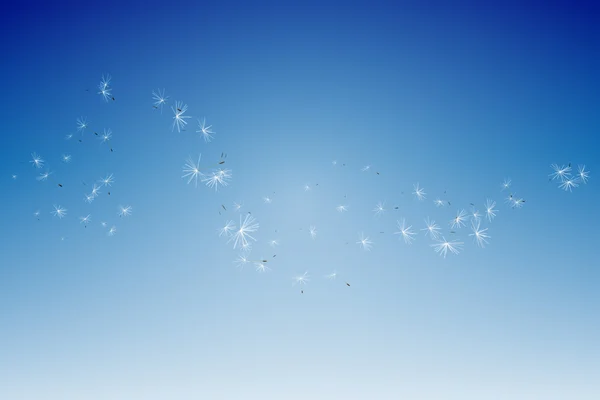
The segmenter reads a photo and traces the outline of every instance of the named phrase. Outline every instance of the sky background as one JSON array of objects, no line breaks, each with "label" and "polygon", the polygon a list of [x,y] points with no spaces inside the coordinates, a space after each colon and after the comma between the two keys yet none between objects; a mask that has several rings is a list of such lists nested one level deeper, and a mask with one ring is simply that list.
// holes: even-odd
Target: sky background
[{"label": "sky background", "polygon": [[[0,160],[3,217],[0,247],[0,399],[338,399],[572,399],[600,398],[600,273],[597,265],[600,132],[600,11],[587,3],[499,4],[412,2],[172,2],[129,2],[51,6],[32,3],[14,4],[2,13],[0,121],[3,141]],[[454,235],[465,244],[460,255],[438,256],[421,230],[426,216],[435,219],[449,238],[449,219],[472,202],[482,211],[487,198],[497,201],[499,212],[493,222],[481,222],[492,238],[486,249],[477,248],[465,227]],[[268,258],[272,270],[261,275],[250,265],[241,270],[232,263],[241,253],[216,232],[227,220],[240,221],[232,202],[243,202],[242,215],[250,210],[260,224],[250,259]],[[234,176],[229,186],[217,191],[181,179],[185,159],[202,154],[203,165],[217,163],[222,151]],[[568,193],[547,181],[551,163],[585,165],[591,172],[590,182]],[[104,189],[90,205],[83,201],[93,181],[113,172],[115,180],[110,197]],[[187,131],[173,131],[171,106],[176,99],[189,105]],[[37,182],[39,172],[29,162],[32,151],[42,156],[53,173],[51,182]],[[393,234],[402,217],[419,233],[410,247]],[[527,201],[521,210],[507,207],[500,183],[511,178],[511,192]],[[111,74],[114,101],[104,102],[96,91],[103,74]],[[202,116],[214,127],[215,139],[206,144],[195,131]],[[163,112],[153,109],[152,91],[161,88],[171,97]],[[112,153],[91,132],[112,128]],[[356,242],[361,231],[374,242],[371,252],[363,251]],[[302,295],[292,278],[307,271],[310,277]],[[76,132],[76,119],[85,115],[91,127],[83,136]],[[420,203],[410,193],[418,182],[428,197]],[[51,215],[53,203],[69,209],[61,220]],[[133,206],[132,216],[121,218],[117,215],[119,204]],[[385,201],[387,212],[378,219],[372,211],[378,201]],[[436,209],[433,199],[451,200],[452,206]],[[77,218],[89,214],[93,217],[86,229]],[[101,221],[118,228],[111,238]],[[73,155],[69,165],[59,162],[62,153]],[[318,230],[314,241],[308,233],[311,224]],[[339,204],[348,205],[347,214],[335,211]],[[323,278],[335,270],[337,280]]]}]

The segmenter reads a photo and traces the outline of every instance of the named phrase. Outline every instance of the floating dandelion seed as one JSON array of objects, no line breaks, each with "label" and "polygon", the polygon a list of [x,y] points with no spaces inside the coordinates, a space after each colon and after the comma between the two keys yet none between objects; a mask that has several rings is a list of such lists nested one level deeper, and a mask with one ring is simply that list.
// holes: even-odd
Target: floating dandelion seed
[{"label": "floating dandelion seed", "polygon": [[234,244],[233,248],[235,249],[239,246],[243,248],[249,247],[248,240],[249,239],[256,241],[254,237],[249,234],[258,231],[259,225],[254,218],[248,213],[242,223],[242,216],[240,216],[240,223],[239,228],[229,239],[228,243],[233,240]]},{"label": "floating dandelion seed", "polygon": [[481,229],[480,226],[480,220],[476,220],[471,222],[471,228],[473,233],[469,234],[469,236],[473,236],[478,246],[482,248],[486,246],[484,245],[490,243],[486,240],[490,238],[490,236],[486,233],[488,229],[489,228]]},{"label": "floating dandelion seed", "polygon": [[186,103],[185,105],[180,101],[176,102],[174,107],[171,107],[174,114],[173,120],[172,131],[177,127],[179,133],[184,128],[187,123],[186,119],[192,117],[183,115],[187,110],[188,107]]},{"label": "floating dandelion seed", "polygon": [[36,210],[33,214],[35,217],[39,217],[40,215],[40,210]]},{"label": "floating dandelion seed", "polygon": [[309,231],[310,235],[312,239],[315,239],[317,235],[317,231],[315,226],[310,226]]},{"label": "floating dandelion seed", "polygon": [[30,162],[34,167],[38,168],[42,168],[44,164],[44,160],[38,155],[35,152],[31,154],[32,159]]},{"label": "floating dandelion seed", "polygon": [[40,176],[36,178],[39,181],[47,181],[49,177],[52,173],[53,172],[47,171],[45,172],[40,174]]},{"label": "floating dandelion seed", "polygon": [[272,199],[269,197],[263,197],[263,202],[266,204],[270,204],[272,203]]},{"label": "floating dandelion seed", "polygon": [[343,205],[340,205],[336,207],[336,210],[341,213],[341,212],[345,212],[349,210],[348,209],[347,206]]},{"label": "floating dandelion seed", "polygon": [[132,207],[130,206],[125,206],[127,207],[121,206],[119,206],[119,211],[118,215],[121,217],[125,217],[131,215],[132,209]]},{"label": "floating dandelion seed", "polygon": [[382,202],[378,202],[375,208],[372,210],[375,214],[375,216],[381,216],[386,211]]},{"label": "floating dandelion seed", "polygon": [[84,223],[82,224],[87,225],[91,220],[91,214],[88,214],[88,215],[84,217],[80,217],[80,223]]},{"label": "floating dandelion seed", "polygon": [[569,178],[564,178],[564,180],[559,184],[559,188],[562,189],[566,191],[572,192],[572,189],[578,187],[579,185],[579,180],[578,176],[577,178],[567,177]]},{"label": "floating dandelion seed", "polygon": [[107,74],[105,78],[104,74],[100,83],[98,87],[99,87],[100,91],[98,92],[103,98],[107,103],[109,101],[108,100],[112,98],[112,94],[111,93],[112,89],[110,87],[111,76]]},{"label": "floating dandelion seed", "polygon": [[267,265],[266,263],[262,262],[254,262],[255,268],[257,272],[259,272],[263,273],[271,270]]},{"label": "floating dandelion seed", "polygon": [[443,207],[445,205],[445,201],[441,200],[438,197],[435,201],[434,199],[434,205],[435,203],[436,207]]},{"label": "floating dandelion seed", "polygon": [[59,205],[60,206],[53,205],[54,209],[51,213],[55,216],[56,216],[60,219],[62,219],[67,213],[67,209],[63,208]]},{"label": "floating dandelion seed", "polygon": [[361,246],[363,250],[367,251],[371,251],[370,250],[372,246],[372,241],[368,238],[370,237],[363,235],[365,234],[361,232],[359,236],[359,240],[356,243],[360,245]]},{"label": "floating dandelion seed", "polygon": [[99,137],[103,144],[104,143],[109,143],[112,137],[112,130],[110,129],[104,129],[103,134]]},{"label": "floating dandelion seed", "polygon": [[230,236],[232,231],[235,230],[235,226],[233,222],[234,221],[227,221],[224,227],[218,229],[219,235],[219,237],[223,235],[227,236],[228,237]]},{"label": "floating dandelion seed", "polygon": [[111,175],[108,175],[104,178],[99,180],[99,182],[103,185],[109,187],[113,185],[111,184],[115,182],[114,181],[113,174],[109,174]]},{"label": "floating dandelion seed", "polygon": [[198,133],[202,136],[206,143],[210,142],[214,137],[214,133],[211,129],[212,125],[206,126],[206,122],[205,117],[202,121],[198,120],[199,130],[195,131]]},{"label": "floating dandelion seed", "polygon": [[571,169],[572,169],[570,164],[567,166],[559,166],[556,164],[552,164],[551,167],[554,171],[553,173],[549,174],[549,178],[550,177],[552,181],[558,179],[562,181],[568,179],[570,176]]},{"label": "floating dandelion seed", "polygon": [[304,274],[293,277],[294,282],[293,283],[292,285],[294,286],[297,284],[301,285],[306,284],[310,279],[309,280],[310,276],[309,277],[307,270]]},{"label": "floating dandelion seed", "polygon": [[279,244],[278,240],[271,240],[269,243],[270,246],[273,247],[278,246]]},{"label": "floating dandelion seed", "polygon": [[70,140],[73,136],[73,134],[66,134],[65,136],[65,140]]},{"label": "floating dandelion seed", "polygon": [[431,239],[436,240],[439,238],[441,229],[435,222],[436,221],[430,221],[429,217],[425,220],[426,228],[421,229],[423,230],[427,236],[427,234],[429,235]]},{"label": "floating dandelion seed", "polygon": [[86,193],[85,197],[85,201],[89,204],[94,200],[95,196],[92,194],[87,195]]},{"label": "floating dandelion seed", "polygon": [[333,280],[337,277],[337,273],[338,272],[334,271],[333,272],[325,276],[325,278]]},{"label": "floating dandelion seed", "polygon": [[479,220],[480,219],[482,215],[481,214],[478,210],[472,209],[471,216],[471,218],[475,220]]},{"label": "floating dandelion seed", "polygon": [[231,171],[226,169],[220,169],[211,173],[211,175],[203,177],[201,181],[205,183],[208,187],[212,188],[214,187],[217,192],[219,185],[224,186],[228,186],[228,182],[231,177]]},{"label": "floating dandelion seed", "polygon": [[100,194],[99,189],[102,187],[94,183],[92,189],[91,195],[94,197],[96,197]]},{"label": "floating dandelion seed", "polygon": [[584,165],[579,165],[578,168],[578,178],[583,184],[587,184],[587,182],[589,178],[589,170],[588,172],[585,168],[587,167]]},{"label": "floating dandelion seed", "polygon": [[305,186],[304,184],[304,191],[310,191],[311,188],[310,187],[307,183]]},{"label": "floating dandelion seed", "polygon": [[88,126],[87,119],[86,117],[81,117],[77,119],[77,131],[81,132],[83,133]]},{"label": "floating dandelion seed", "polygon": [[507,178],[509,179],[504,179],[504,180],[501,186],[502,190],[504,190],[510,188],[511,184],[511,179]]},{"label": "floating dandelion seed", "polygon": [[422,201],[422,200],[426,199],[426,194],[424,191],[424,189],[419,187],[419,183],[418,182],[415,186],[414,184],[414,191],[412,192],[418,200]]},{"label": "floating dandelion seed", "polygon": [[250,262],[245,255],[240,255],[234,262],[238,268],[243,269],[243,268],[246,264]]},{"label": "floating dandelion seed", "polygon": [[62,162],[65,163],[69,163],[71,161],[72,157],[71,155],[67,154],[63,154],[61,157]]},{"label": "floating dandelion seed", "polygon": [[401,235],[404,240],[406,244],[410,244],[414,241],[414,237],[413,237],[416,233],[411,230],[412,226],[406,226],[406,222],[404,218],[403,218],[401,222],[397,220],[397,226],[399,230],[400,231],[393,233]]},{"label": "floating dandelion seed", "polygon": [[116,226],[113,225],[109,230],[107,234],[109,236],[114,236],[114,235],[116,232],[117,231]]},{"label": "floating dandelion seed", "polygon": [[184,175],[181,177],[184,178],[189,177],[188,184],[193,180],[195,181],[195,186],[197,187],[198,178],[204,176],[200,171],[199,167],[201,158],[201,154],[200,153],[197,164],[189,157],[186,163],[183,168]]},{"label": "floating dandelion seed", "polygon": [[368,170],[372,167],[369,165],[364,166],[361,170],[363,172],[369,171]]},{"label": "floating dandelion seed", "polygon": [[168,100],[169,96],[165,96],[165,89],[161,90],[159,89],[156,91],[152,91],[153,100],[155,100],[154,104],[154,108],[156,109],[160,108],[161,113],[162,113],[164,104],[166,104],[167,100]]},{"label": "floating dandelion seed", "polygon": [[455,241],[447,241],[444,237],[435,244],[429,245],[434,248],[435,252],[441,255],[445,258],[449,250],[453,254],[457,255],[462,248],[463,242]]},{"label": "floating dandelion seed", "polygon": [[335,165],[333,166],[337,165],[337,161],[335,159],[333,162],[332,160],[332,165]]},{"label": "floating dandelion seed", "polygon": [[105,228],[106,226],[107,228],[107,223],[105,222],[101,222],[101,226]]},{"label": "floating dandelion seed", "polygon": [[17,179],[17,175],[16,174],[12,174],[11,176],[13,180],[16,180]]},{"label": "floating dandelion seed", "polygon": [[243,205],[242,203],[234,202],[233,205],[235,211],[239,211]]},{"label": "floating dandelion seed", "polygon": [[492,221],[495,217],[498,210],[495,209],[496,203],[496,202],[489,199],[487,199],[485,207],[486,209],[486,216],[489,222],[493,222]]},{"label": "floating dandelion seed", "polygon": [[454,218],[450,221],[451,227],[452,228],[460,228],[464,226],[466,226],[465,220],[466,220],[467,215],[464,209],[463,210],[457,211],[457,214],[455,218]]}]

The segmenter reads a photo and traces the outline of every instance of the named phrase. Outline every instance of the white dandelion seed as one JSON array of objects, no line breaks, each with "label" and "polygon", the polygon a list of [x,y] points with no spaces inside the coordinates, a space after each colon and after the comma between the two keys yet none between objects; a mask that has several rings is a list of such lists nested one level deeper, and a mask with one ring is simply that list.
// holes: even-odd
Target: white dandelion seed
[{"label": "white dandelion seed", "polygon": [[58,206],[54,205],[54,209],[51,213],[55,216],[61,219],[66,216],[68,210],[59,205]]},{"label": "white dandelion seed", "polygon": [[418,182],[415,186],[414,184],[414,191],[412,192],[418,200],[422,201],[422,200],[426,199],[426,194],[424,191],[424,189],[419,187],[419,183]]},{"label": "white dandelion seed", "polygon": [[88,216],[83,217],[79,217],[80,221],[80,223],[84,223],[82,224],[87,225],[91,220],[91,214],[86,215]]},{"label": "white dandelion seed", "polygon": [[34,167],[38,168],[42,168],[44,164],[45,161],[38,155],[35,152],[31,154],[32,159],[30,162]]},{"label": "white dandelion seed", "polygon": [[49,177],[49,176],[53,173],[48,170],[46,172],[39,174],[41,175],[36,178],[39,181],[47,181]]},{"label": "white dandelion seed", "polygon": [[578,178],[583,184],[587,184],[587,182],[589,178],[589,170],[588,172],[585,168],[587,167],[584,165],[579,165],[578,168]]},{"label": "white dandelion seed", "polygon": [[85,194],[85,196],[84,200],[89,204],[91,204],[95,198],[96,197],[92,194]]},{"label": "white dandelion seed", "polygon": [[117,214],[121,217],[125,217],[131,215],[132,209],[132,207],[128,205],[129,206],[121,206],[121,205],[117,208],[119,208],[119,213]]},{"label": "white dandelion seed", "polygon": [[312,239],[315,239],[317,235],[317,231],[315,226],[310,226],[309,231],[310,235]]},{"label": "white dandelion seed", "polygon": [[334,270],[333,272],[325,276],[325,278],[333,280],[335,280],[337,276],[337,272]]},{"label": "white dandelion seed", "polygon": [[199,167],[201,158],[201,154],[200,153],[197,164],[189,157],[184,166],[183,171],[184,175],[181,177],[184,178],[189,177],[187,184],[194,180],[195,182],[195,186],[197,187],[198,178],[204,176],[200,171]]},{"label": "white dandelion seed", "polygon": [[111,92],[112,90],[110,87],[111,76],[107,74],[105,78],[104,74],[100,83],[98,87],[100,91],[98,92],[103,98],[107,103],[112,96]]},{"label": "white dandelion seed", "polygon": [[445,205],[445,201],[442,200],[438,198],[435,200],[434,201],[434,205],[435,203],[436,207],[443,207]]},{"label": "white dandelion seed", "polygon": [[371,167],[371,165],[367,165],[365,166],[360,170],[363,172],[364,172],[368,171]]},{"label": "white dandelion seed", "polygon": [[307,183],[305,186],[304,184],[304,191],[310,191],[311,188],[310,187]]},{"label": "white dandelion seed", "polygon": [[112,137],[112,131],[109,127],[109,129],[104,129],[103,133],[99,138],[102,142],[103,143],[109,143]]},{"label": "white dandelion seed", "polygon": [[490,238],[490,236],[486,233],[488,229],[489,228],[481,229],[480,226],[480,220],[476,220],[478,221],[472,221],[471,224],[471,228],[473,233],[469,234],[469,236],[473,236],[475,241],[479,247],[480,247],[482,248],[486,246],[484,245],[490,243],[486,240]]},{"label": "white dandelion seed", "polygon": [[441,255],[445,258],[448,252],[449,251],[455,255],[459,254],[463,244],[463,242],[455,241],[447,241],[443,236],[442,239],[438,241],[438,243],[433,244],[429,245],[434,248],[435,252]]},{"label": "white dandelion seed", "polygon": [[456,217],[454,218],[450,221],[451,227],[452,228],[460,228],[466,225],[465,220],[466,222],[467,215],[464,209],[463,210],[457,211]]},{"label": "white dandelion seed", "polygon": [[375,214],[375,216],[381,216],[386,211],[384,207],[385,206],[384,203],[380,202],[378,202],[375,208],[372,210]]},{"label": "white dandelion seed", "polygon": [[65,136],[65,140],[70,140],[73,136],[73,134],[66,134]]},{"label": "white dandelion seed", "polygon": [[478,210],[472,209],[471,215],[471,219],[478,220],[480,219],[482,215],[481,214]]},{"label": "white dandelion seed", "polygon": [[235,211],[239,211],[243,205],[243,203],[234,202],[233,205]]},{"label": "white dandelion seed", "polygon": [[170,96],[165,96],[165,89],[161,90],[159,89],[156,91],[152,91],[153,100],[155,100],[154,104],[154,108],[158,109],[159,107],[162,114],[164,104],[166,104],[169,97]]},{"label": "white dandelion seed", "polygon": [[244,266],[250,262],[246,256],[244,255],[240,255],[234,262],[238,268],[243,269]]},{"label": "white dandelion seed", "polygon": [[436,221],[430,221],[429,217],[427,217],[426,221],[425,219],[426,228],[420,229],[425,232],[425,234],[430,236],[431,239],[436,240],[439,238],[441,229],[435,222]]},{"label": "white dandelion seed", "polygon": [[116,226],[113,225],[109,230],[107,234],[109,236],[114,236],[114,234],[115,234],[117,230]]},{"label": "white dandelion seed", "polygon": [[220,238],[223,235],[229,237],[234,230],[235,230],[235,226],[233,222],[234,221],[227,221],[224,227],[218,229],[219,235]]},{"label": "white dandelion seed", "polygon": [[95,183],[94,182],[92,189],[91,195],[94,197],[96,197],[98,196],[100,192],[99,191],[101,187]]},{"label": "white dandelion seed", "polygon": [[171,107],[174,114],[173,119],[172,131],[177,127],[179,133],[184,128],[187,123],[186,119],[191,118],[190,116],[185,116],[184,114],[187,110],[188,106],[182,102],[180,100],[174,104],[176,105]]},{"label": "white dandelion seed", "polygon": [[248,213],[242,223],[242,217],[240,214],[240,223],[239,228],[230,238],[228,242],[234,241],[234,245],[233,248],[235,249],[239,246],[242,248],[248,247],[248,239],[255,241],[257,240],[250,234],[257,231],[259,227],[258,222]]},{"label": "white dandelion seed", "polygon": [[405,220],[403,217],[402,221],[397,221],[397,226],[399,230],[400,231],[393,233],[401,235],[404,240],[406,244],[410,244],[414,241],[414,237],[413,237],[416,233],[411,230],[412,226],[405,226],[407,225]]},{"label": "white dandelion seed", "polygon": [[512,180],[509,178],[506,179],[505,178],[501,186],[502,190],[506,190],[506,189],[510,188]]},{"label": "white dandelion seed", "polygon": [[578,176],[577,178],[567,177],[569,178],[564,178],[564,180],[559,184],[559,188],[564,190],[567,191],[572,192],[572,188],[577,188],[579,185],[579,180]]},{"label": "white dandelion seed", "polygon": [[278,246],[279,244],[278,240],[271,240],[269,243],[270,246],[273,247]]},{"label": "white dandelion seed", "polygon": [[373,242],[368,238],[370,237],[363,235],[365,234],[361,232],[359,235],[359,239],[356,243],[360,245],[362,249],[366,251],[370,251],[372,247]]},{"label": "white dandelion seed", "polygon": [[69,163],[71,161],[72,157],[70,154],[63,154],[61,157],[62,162],[65,163]]},{"label": "white dandelion seed", "polygon": [[40,210],[36,210],[33,214],[35,217],[39,217],[40,215]]},{"label": "white dandelion seed", "polygon": [[304,274],[295,276],[293,278],[294,282],[293,282],[292,286],[294,286],[297,284],[301,285],[306,284],[309,280],[310,282],[310,275],[309,277],[307,270]]},{"label": "white dandelion seed", "polygon": [[205,117],[202,121],[198,120],[198,124],[199,130],[195,131],[200,134],[206,143],[210,142],[214,137],[214,133],[216,133],[211,130],[212,126],[213,125],[206,125],[206,121]]},{"label": "white dandelion seed", "polygon": [[112,186],[112,183],[114,183],[113,173],[106,176],[106,177],[99,180],[100,183],[105,186],[108,187]]},{"label": "white dandelion seed", "polygon": [[348,209],[346,205],[338,205],[336,208],[337,211],[341,213],[341,212],[345,212],[349,210]]},{"label": "white dandelion seed", "polygon": [[254,262],[255,268],[257,272],[259,272],[263,273],[271,270],[267,265],[266,263],[262,262]]},{"label": "white dandelion seed", "polygon": [[77,131],[83,133],[88,126],[87,119],[86,117],[81,117],[77,119]]},{"label": "white dandelion seed", "polygon": [[558,179],[562,181],[567,179],[569,178],[571,174],[570,173],[572,169],[570,164],[567,166],[559,166],[556,164],[552,164],[551,167],[554,171],[554,172],[548,175],[552,179],[550,180],[554,180]]},{"label": "white dandelion seed", "polygon": [[210,188],[214,188],[218,192],[219,185],[224,186],[228,186],[228,182],[231,177],[231,171],[226,169],[220,169],[212,173],[208,176],[204,176],[201,180],[203,182]]},{"label": "white dandelion seed", "polygon": [[269,197],[263,197],[263,202],[266,204],[270,204],[272,203],[272,199]]},{"label": "white dandelion seed", "polygon": [[496,203],[496,202],[489,199],[487,199],[485,207],[486,211],[486,216],[489,222],[493,222],[491,221],[496,217],[496,213],[499,211],[495,209]]},{"label": "white dandelion seed", "polygon": [[17,179],[17,175],[16,174],[12,174],[11,176],[13,180],[16,180]]},{"label": "white dandelion seed", "polygon": [[101,226],[105,228],[106,226],[107,228],[107,223],[105,222],[101,222]]}]

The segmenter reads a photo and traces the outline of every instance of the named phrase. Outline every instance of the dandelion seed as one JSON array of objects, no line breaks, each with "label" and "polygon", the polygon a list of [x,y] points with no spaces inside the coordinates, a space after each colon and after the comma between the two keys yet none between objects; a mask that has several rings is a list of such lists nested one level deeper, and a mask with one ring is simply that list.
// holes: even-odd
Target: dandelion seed
[{"label": "dandelion seed", "polygon": [[449,251],[455,255],[459,254],[463,244],[463,242],[455,241],[447,241],[444,237],[435,244],[429,245],[434,248],[435,252],[441,255],[445,258],[448,252]]},{"label": "dandelion seed", "polygon": [[99,180],[100,183],[105,186],[108,187],[112,186],[112,182],[113,184],[114,182],[113,174],[109,174],[111,175],[108,175],[104,178]]},{"label": "dandelion seed", "polygon": [[99,194],[100,193],[99,190],[101,187],[102,186],[99,186],[95,183],[94,182],[92,189],[91,195],[94,197],[97,197]]},{"label": "dandelion seed", "polygon": [[87,225],[91,220],[91,214],[88,214],[88,215],[84,217],[80,217],[80,223],[84,223],[82,224]]},{"label": "dandelion seed", "polygon": [[332,165],[336,166],[337,165],[337,161],[335,159],[333,162],[332,160]]},{"label": "dandelion seed", "polygon": [[304,191],[310,191],[311,188],[310,187],[307,183],[305,186],[304,184]]},{"label": "dandelion seed", "polygon": [[200,180],[205,183],[208,187],[212,188],[214,187],[217,192],[219,185],[224,186],[228,186],[228,181],[231,177],[231,170],[226,170],[220,169],[215,172],[212,172],[210,176],[205,176]]},{"label": "dandelion seed", "polygon": [[108,143],[112,137],[112,130],[110,129],[104,129],[103,133],[100,137],[100,139],[102,142],[103,143]]},{"label": "dandelion seed", "polygon": [[92,194],[88,194],[90,195],[85,195],[85,200],[89,205],[94,200],[95,196]]},{"label": "dandelion seed", "polygon": [[12,174],[11,176],[13,180],[16,180],[17,179],[17,175],[16,174]]},{"label": "dandelion seed", "polygon": [[101,226],[105,228],[106,226],[107,228],[107,223],[105,222],[101,222]]},{"label": "dandelion seed", "polygon": [[486,209],[486,216],[489,222],[493,222],[492,221],[495,217],[498,210],[495,209],[496,203],[496,202],[489,199],[487,199],[485,207]]},{"label": "dandelion seed", "polygon": [[333,271],[333,272],[325,276],[328,279],[335,280],[337,276],[337,272],[335,271]]},{"label": "dandelion seed", "polygon": [[482,215],[481,214],[478,210],[473,209],[471,213],[471,218],[475,220],[479,220],[480,219]]},{"label": "dandelion seed", "polygon": [[239,211],[243,205],[244,204],[240,203],[234,202],[233,205],[235,211]]},{"label": "dandelion seed", "polygon": [[502,184],[501,186],[502,190],[506,190],[506,189],[510,188],[511,184],[511,179],[505,179]]},{"label": "dandelion seed", "polygon": [[383,214],[386,211],[384,207],[384,204],[380,202],[378,202],[375,208],[372,210],[375,214],[375,216],[379,216]]},{"label": "dandelion seed", "polygon": [[103,98],[107,103],[112,96],[111,92],[112,90],[110,87],[111,76],[107,74],[105,78],[104,74],[100,83],[98,87],[100,91],[98,92]]},{"label": "dandelion seed", "polygon": [[189,177],[188,184],[193,180],[195,181],[195,186],[197,187],[198,178],[204,176],[200,171],[199,167],[200,163],[201,156],[200,154],[197,164],[189,157],[186,163],[183,168],[184,175],[181,177],[184,178]]},{"label": "dandelion seed", "polygon": [[426,194],[424,191],[424,189],[419,187],[419,183],[418,182],[415,186],[414,184],[414,191],[412,192],[418,200],[422,201],[422,200],[426,199]]},{"label": "dandelion seed", "polygon": [[439,238],[441,229],[435,222],[436,221],[430,221],[429,217],[427,217],[426,221],[425,219],[426,228],[425,228],[421,230],[424,231],[426,235],[429,234],[430,238],[434,240],[436,240]]},{"label": "dandelion seed", "polygon": [[205,117],[202,121],[198,120],[199,130],[195,131],[198,133],[202,136],[206,143],[210,142],[214,137],[214,133],[211,129],[212,125],[206,126],[206,122]]},{"label": "dandelion seed", "polygon": [[587,182],[589,178],[589,170],[588,172],[585,168],[587,167],[584,165],[579,165],[578,168],[578,178],[583,184],[587,184]]},{"label": "dandelion seed", "polygon": [[35,217],[39,217],[40,215],[40,210],[36,210],[33,214]]},{"label": "dandelion seed", "polygon": [[404,240],[406,244],[410,244],[414,241],[414,237],[413,237],[416,233],[411,230],[412,226],[406,226],[406,222],[404,218],[403,218],[401,222],[397,220],[397,226],[399,230],[398,232],[394,232],[394,234],[398,234],[401,235]]},{"label": "dandelion seed", "polygon": [[445,201],[441,200],[438,197],[435,201],[434,199],[434,205],[435,203],[436,207],[443,207],[445,205]]},{"label": "dandelion seed", "polygon": [[364,166],[361,170],[363,172],[369,171],[368,170],[372,167],[369,165]]},{"label": "dandelion seed", "polygon": [[579,185],[579,178],[574,178],[568,177],[570,178],[564,178],[564,179],[559,186],[560,189],[571,192],[573,188],[577,188]]},{"label": "dandelion seed", "polygon": [[132,209],[132,207],[130,206],[125,206],[127,207],[121,206],[119,206],[119,211],[118,215],[121,217],[125,217],[131,215]]},{"label": "dandelion seed", "polygon": [[272,199],[269,197],[263,197],[263,202],[266,204],[270,204],[272,203]]},{"label": "dandelion seed", "polygon": [[154,91],[152,92],[153,100],[155,100],[154,104],[154,108],[160,108],[162,114],[164,104],[166,104],[169,97],[170,96],[165,96],[165,89],[162,90],[162,93],[159,88],[156,92]]},{"label": "dandelion seed", "polygon": [[293,277],[293,279],[294,281],[292,285],[294,286],[297,284],[301,285],[305,284],[310,280],[309,277],[307,270],[304,274]]},{"label": "dandelion seed", "polygon": [[71,161],[72,157],[71,155],[67,154],[63,154],[61,157],[62,162],[65,163],[69,163]]},{"label": "dandelion seed", "polygon": [[86,117],[81,117],[77,119],[77,131],[81,132],[83,133],[88,126],[87,119]]},{"label": "dandelion seed", "polygon": [[466,220],[467,215],[464,209],[459,211],[458,210],[456,217],[450,221],[451,226],[454,230],[455,227],[459,228],[465,226],[466,226],[465,220]]},{"label": "dandelion seed", "polygon": [[61,219],[67,214],[67,209],[63,208],[59,205],[60,206],[53,205],[54,209],[51,213],[55,216]]},{"label": "dandelion seed", "polygon": [[180,101],[176,102],[174,107],[171,107],[174,114],[173,120],[172,131],[177,127],[179,133],[184,128],[187,123],[186,119],[191,118],[190,116],[185,116],[184,114],[187,110],[188,107],[186,103],[185,105]]},{"label": "dandelion seed", "polygon": [[70,140],[73,136],[73,134],[66,134],[65,136],[65,140]]},{"label": "dandelion seed", "polygon": [[348,209],[347,206],[343,205],[340,205],[336,207],[336,210],[341,213],[341,212],[345,212],[349,210]]},{"label": "dandelion seed", "polygon": [[244,266],[250,262],[245,255],[240,255],[234,262],[238,268],[243,269]]},{"label": "dandelion seed", "polygon": [[310,226],[309,231],[310,235],[312,239],[315,239],[317,235],[317,231],[315,226]]},{"label": "dandelion seed", "polygon": [[280,243],[276,240],[271,240],[269,243],[270,246],[273,247],[280,245],[278,244]]},{"label": "dandelion seed", "polygon": [[235,230],[235,226],[233,222],[234,221],[227,221],[224,227],[218,229],[219,233],[219,237],[223,235],[227,236],[228,237],[230,236],[232,231]]},{"label": "dandelion seed", "polygon": [[364,251],[370,251],[373,243],[369,238],[370,237],[363,235],[365,234],[361,232],[359,236],[359,240],[356,243],[360,245]]},{"label": "dandelion seed", "polygon": [[254,218],[248,213],[242,223],[242,218],[240,215],[240,223],[239,228],[229,239],[228,243],[233,240],[234,244],[233,248],[236,249],[239,245],[243,248],[248,247],[248,239],[255,241],[257,240],[249,234],[258,231],[259,225]]},{"label": "dandelion seed", "polygon": [[116,226],[112,226],[109,230],[107,234],[109,236],[114,236],[114,235],[116,232],[117,231]]},{"label": "dandelion seed", "polygon": [[550,180],[554,180],[558,179],[562,181],[568,179],[570,176],[571,169],[571,165],[565,166],[560,166],[560,167],[556,164],[552,164],[551,167],[554,171],[554,172],[548,175],[552,179]]},{"label": "dandelion seed", "polygon": [[488,229],[489,228],[481,229],[480,226],[480,222],[481,221],[477,220],[476,221],[472,221],[472,223],[471,228],[473,233],[469,234],[469,236],[473,236],[478,246],[482,248],[486,246],[484,245],[490,243],[486,240],[490,238],[490,236],[486,233]]},{"label": "dandelion seed", "polygon": [[53,172],[47,171],[45,172],[40,174],[40,176],[36,178],[39,181],[47,181],[49,177],[52,173]]},{"label": "dandelion seed", "polygon": [[34,153],[31,154],[32,159],[30,162],[34,167],[38,168],[42,168],[44,164],[44,160],[34,152]]},{"label": "dandelion seed", "polygon": [[271,270],[267,265],[266,263],[260,262],[254,262],[255,268],[257,272],[259,272],[263,273]]}]

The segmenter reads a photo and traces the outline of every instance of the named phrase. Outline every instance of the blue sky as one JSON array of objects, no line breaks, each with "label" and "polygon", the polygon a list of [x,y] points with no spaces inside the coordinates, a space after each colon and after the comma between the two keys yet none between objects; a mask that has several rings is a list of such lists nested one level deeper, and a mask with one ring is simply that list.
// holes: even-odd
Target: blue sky
[{"label": "blue sky", "polygon": [[[495,7],[457,2],[451,7],[430,2],[302,3],[131,3],[95,5],[22,5],[3,14],[1,119],[4,142],[0,164],[2,179],[3,236],[0,246],[0,398],[19,399],[304,399],[308,398],[385,399],[595,399],[599,397],[600,275],[596,266],[598,139],[600,14],[591,4],[503,4]],[[233,262],[241,253],[216,232],[229,220],[240,223],[232,202],[243,202],[242,215],[250,211],[260,224],[250,259],[268,258],[271,270],[261,275],[250,264],[240,271]],[[189,156],[211,166],[224,151],[234,178],[218,192],[182,179],[182,167]],[[492,239],[483,250],[474,244],[468,226],[451,233],[448,223],[459,209],[483,208],[487,198],[497,201],[498,215],[492,222],[482,221]],[[421,231],[428,216],[465,244],[459,255],[439,256]],[[552,164],[586,164],[591,180],[569,193],[548,180]],[[171,105],[177,100],[189,105],[190,124],[185,132],[172,131]],[[116,177],[109,196],[105,187],[90,205],[83,200],[94,181],[111,173]],[[53,173],[51,182],[37,182],[39,172],[29,162],[32,151],[41,155]],[[396,222],[404,217],[419,235],[411,246],[398,239]],[[522,210],[507,207],[501,182],[512,179],[510,191],[527,200]],[[95,92],[103,74],[110,74],[115,101],[106,102]],[[197,133],[197,119],[205,117],[216,133],[213,142],[205,143]],[[152,91],[161,88],[171,98],[162,113],[152,108]],[[111,128],[113,153],[92,132]],[[373,241],[372,251],[363,251],[356,242],[361,231]],[[311,277],[302,294],[292,278],[307,271]],[[83,136],[76,132],[76,120],[85,115],[91,127]],[[54,203],[69,209],[64,220],[51,216]],[[418,182],[428,196],[420,203],[411,193]],[[132,216],[118,217],[118,205],[132,205]],[[371,211],[380,200],[388,210],[379,218]],[[436,197],[452,202],[450,207],[435,208]],[[110,238],[101,222],[118,229]],[[70,164],[60,163],[61,154],[72,154]],[[93,215],[86,228],[77,217]],[[349,206],[346,214],[335,211],[340,203]],[[309,226],[317,227],[317,238],[310,239]],[[335,269],[337,280],[324,279]]]}]

